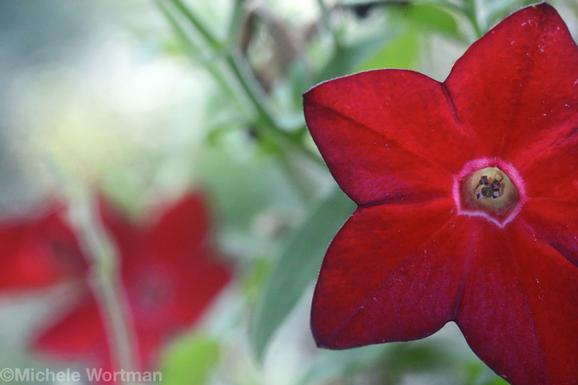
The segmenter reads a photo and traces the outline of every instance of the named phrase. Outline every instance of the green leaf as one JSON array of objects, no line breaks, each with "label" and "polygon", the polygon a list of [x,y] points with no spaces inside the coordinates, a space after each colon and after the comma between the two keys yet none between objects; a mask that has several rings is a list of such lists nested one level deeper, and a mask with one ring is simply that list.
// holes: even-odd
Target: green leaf
[{"label": "green leaf", "polygon": [[406,16],[409,20],[417,27],[422,29],[441,33],[453,37],[460,38],[460,32],[458,24],[451,12],[439,6],[432,4],[417,4],[408,6]]},{"label": "green leaf", "polygon": [[497,377],[496,378],[487,384],[488,385],[509,385],[509,383],[505,380],[501,378]]},{"label": "green leaf", "polygon": [[536,1],[520,0],[487,0],[483,3],[483,7],[482,9],[484,18],[485,28],[488,29],[492,27],[505,17],[510,13],[520,8],[531,4],[536,3]]},{"label": "green leaf", "polygon": [[322,81],[351,73],[355,71],[385,68],[417,69],[421,52],[423,35],[432,31],[446,35],[461,41],[465,40],[452,13],[439,5],[433,4],[413,4],[388,8],[393,18],[393,24],[398,28],[389,28],[376,35],[354,43],[341,46],[337,46],[333,56],[322,70],[316,80]]},{"label": "green leaf", "polygon": [[363,63],[371,57],[390,40],[381,36],[374,36],[358,42],[346,45],[338,45],[333,56],[320,71],[315,82],[320,82],[337,77],[346,75],[357,69],[359,65]]},{"label": "green leaf", "polygon": [[272,271],[267,282],[262,296],[258,302],[250,333],[251,342],[258,358],[262,359],[267,345],[272,336],[309,286],[317,277],[323,257],[330,242],[346,219],[351,214],[355,207],[354,203],[340,191],[336,191],[326,198],[290,239]]},{"label": "green leaf", "polygon": [[251,264],[251,268],[242,284],[243,291],[248,302],[252,304],[256,302],[267,278],[271,268],[269,259],[260,259]]},{"label": "green leaf", "polygon": [[481,361],[477,361],[475,362],[471,362],[466,364],[464,368],[466,371],[466,375],[464,385],[508,385],[508,382],[503,379],[499,377],[492,371]]},{"label": "green leaf", "polygon": [[410,28],[395,37],[392,41],[385,45],[372,57],[363,64],[360,69],[365,70],[384,68],[415,68],[418,63],[421,45],[421,40],[418,32],[414,28]]},{"label": "green leaf", "polygon": [[460,363],[450,356],[447,350],[442,346],[426,341],[416,341],[409,343],[400,343],[393,345],[391,350],[383,357],[383,367],[388,368],[385,374],[387,379],[386,383],[398,384],[404,375],[408,373],[431,372],[441,369],[447,369],[453,366],[458,367]]},{"label": "green leaf", "polygon": [[241,24],[243,19],[246,15],[245,8],[245,0],[233,0],[233,8],[231,14],[230,20],[227,33],[227,37],[230,41],[235,42],[238,37]]},{"label": "green leaf", "polygon": [[218,363],[220,355],[220,348],[218,342],[206,336],[198,335],[188,335],[174,343],[167,349],[163,358],[161,367],[163,374],[163,385],[200,385],[205,384]]},{"label": "green leaf", "polygon": [[374,366],[387,351],[391,350],[391,346],[386,343],[381,345],[376,345],[339,351],[322,350],[311,369],[296,383],[300,385],[327,384],[335,382],[339,379],[346,383],[346,379],[352,374],[360,372]]}]

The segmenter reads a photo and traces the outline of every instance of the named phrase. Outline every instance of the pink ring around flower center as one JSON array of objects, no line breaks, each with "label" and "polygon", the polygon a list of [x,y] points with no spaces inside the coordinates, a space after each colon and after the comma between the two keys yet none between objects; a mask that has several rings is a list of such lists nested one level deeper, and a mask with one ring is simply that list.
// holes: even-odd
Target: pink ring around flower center
[{"label": "pink ring around flower center", "polygon": [[[453,177],[452,195],[457,209],[458,215],[462,215],[476,217],[482,217],[499,227],[503,228],[508,224],[513,221],[520,212],[526,201],[526,193],[524,181],[521,176],[513,165],[497,158],[479,158],[467,162],[459,173]],[[465,179],[476,171],[490,167],[496,167],[503,171],[510,179],[515,186],[518,192],[518,200],[513,209],[509,211],[507,216],[500,220],[482,209],[469,209],[462,206],[461,186]]]}]

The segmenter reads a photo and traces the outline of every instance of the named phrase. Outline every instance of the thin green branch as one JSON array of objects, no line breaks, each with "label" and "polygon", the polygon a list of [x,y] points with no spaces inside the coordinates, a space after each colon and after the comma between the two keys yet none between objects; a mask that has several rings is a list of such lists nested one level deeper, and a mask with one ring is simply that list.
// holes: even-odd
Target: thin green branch
[{"label": "thin green branch", "polygon": [[478,20],[475,12],[467,12],[466,15],[471,24],[477,39],[478,39],[483,36],[484,32],[484,31],[480,24]]},{"label": "thin green branch", "polygon": [[138,369],[136,338],[131,327],[132,323],[125,291],[121,283],[119,271],[119,258],[112,242],[103,227],[92,198],[86,188],[81,187],[70,200],[72,218],[79,241],[91,264],[91,286],[94,294],[107,332],[108,344],[113,360],[117,370],[133,371]]},{"label": "thin green branch", "polygon": [[54,153],[48,151],[43,159],[56,180],[62,188],[62,192],[67,198],[69,204],[68,214],[80,246],[86,256],[89,267],[91,289],[95,297],[99,311],[103,321],[112,362],[116,370],[134,371],[138,369],[138,348],[125,290],[121,282],[119,271],[120,259],[114,244],[105,230],[100,218],[96,205],[85,179],[79,170],[60,165]]},{"label": "thin green branch", "polygon": [[[225,51],[224,57],[225,63],[228,68],[243,91],[244,95],[249,101],[257,113],[259,124],[257,128],[262,131],[261,133],[271,138],[281,149],[288,148],[299,152],[320,165],[325,165],[320,157],[309,149],[299,142],[299,138],[284,130],[279,126],[269,109],[266,102],[266,97],[264,92],[252,73],[244,59],[237,54],[234,49],[230,48]],[[170,0],[178,11],[181,12],[190,23],[193,28],[205,42],[214,54],[218,54],[222,51],[223,46],[218,40],[203,24],[189,8],[180,0]],[[170,14],[169,10],[163,7],[164,14]],[[175,18],[171,16],[171,20],[176,23]]]},{"label": "thin green branch", "polygon": [[325,30],[330,34],[336,47],[340,46],[340,40],[338,35],[334,27],[331,22],[331,13],[324,0],[316,0],[321,13],[321,21]]},{"label": "thin green branch", "polygon": [[255,78],[248,68],[247,69],[246,64],[237,54],[231,51],[225,56],[225,61],[228,67],[231,71],[258,114],[262,123],[272,130],[281,131],[278,126],[273,116],[265,104],[265,94]]},{"label": "thin green branch", "polygon": [[171,0],[174,5],[185,17],[194,27],[211,48],[213,50],[217,52],[223,48],[221,43],[196,15],[193,11],[180,0]]},{"label": "thin green branch", "polygon": [[475,0],[467,0],[463,5],[455,3],[451,1],[445,0],[418,0],[412,3],[415,4],[420,4],[435,5],[443,7],[456,13],[461,15],[467,19],[471,25],[474,32],[477,38],[481,37],[484,33],[483,29],[480,24],[477,17],[477,11],[476,7]]},{"label": "thin green branch", "polygon": [[[264,100],[264,93],[256,81],[244,66],[239,57],[230,48],[225,54],[225,61],[228,67],[236,79],[258,114],[262,122],[273,129],[277,129],[277,125],[272,115],[266,106]],[[204,25],[189,8],[180,0],[171,0],[177,10],[183,14],[195,30],[216,55],[224,47],[215,36]]]},{"label": "thin green branch", "polygon": [[271,137],[281,148],[288,147],[296,151],[300,152],[305,156],[323,167],[324,164],[321,158],[300,143],[298,137],[280,128],[274,117],[267,107],[265,102],[265,94],[250,70],[248,69],[245,61],[231,49],[226,56],[226,62],[232,72],[243,90],[255,109],[262,124],[259,128],[263,127],[266,131],[263,133]]},{"label": "thin green branch", "polygon": [[462,7],[463,13],[470,22],[474,31],[476,35],[476,38],[480,38],[484,33],[484,29],[481,25],[478,18],[478,9],[477,0],[466,0],[464,6]]},{"label": "thin green branch", "polygon": [[[191,55],[191,57],[200,56],[202,55],[202,49],[191,39],[181,26],[167,7],[166,1],[162,0],[155,0],[155,3],[177,36],[182,42]],[[208,57],[202,57],[201,60],[203,64],[219,87],[234,100],[242,108],[244,103],[239,100],[238,94],[230,85],[225,76],[222,72],[214,58]]]},{"label": "thin green branch", "polygon": [[232,12],[231,21],[230,21],[227,33],[227,38],[229,41],[229,43],[234,45],[234,41],[238,38],[238,34],[244,14],[244,8],[245,0],[234,0],[234,7]]}]

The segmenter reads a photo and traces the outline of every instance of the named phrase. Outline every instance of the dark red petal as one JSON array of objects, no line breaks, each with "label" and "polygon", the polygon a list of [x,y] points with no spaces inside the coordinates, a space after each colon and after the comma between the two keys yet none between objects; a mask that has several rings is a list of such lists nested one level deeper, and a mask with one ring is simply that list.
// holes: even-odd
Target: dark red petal
[{"label": "dark red petal", "polygon": [[86,293],[82,303],[40,334],[34,342],[34,348],[61,360],[76,361],[86,360],[88,365],[103,365],[107,370],[112,368],[107,346],[107,338],[99,311],[93,296]]},{"label": "dark red petal", "polygon": [[231,269],[223,263],[216,261],[204,260],[210,256],[210,252],[205,250],[205,254],[201,258],[189,258],[189,263],[175,264],[148,263],[145,265],[136,263],[126,267],[125,282],[130,303],[134,314],[138,321],[137,328],[142,328],[143,332],[164,335],[194,324],[202,315],[218,294],[231,279]]},{"label": "dark red petal", "polygon": [[41,241],[35,237],[31,237],[30,230],[23,225],[0,229],[0,252],[2,256],[2,269],[0,269],[0,290],[15,290],[30,289],[44,286],[56,283],[62,278],[62,272],[58,263],[57,264],[53,254],[45,250]]},{"label": "dark red petal", "polygon": [[517,164],[519,158],[529,158],[540,148],[545,149],[557,137],[565,135],[578,124],[578,50],[565,24],[554,8],[546,4],[526,8],[512,15],[474,44],[456,64],[446,83],[451,96],[457,107],[459,117],[465,126],[476,131],[480,137],[479,146],[488,154],[501,157]]},{"label": "dark red petal", "polygon": [[[94,296],[87,292],[78,305],[37,336],[33,343],[34,349],[56,359],[69,362],[83,363],[90,367],[97,367],[106,370],[116,370],[109,347],[109,339],[101,313]],[[149,357],[158,355],[158,349],[162,346],[159,342],[163,337],[157,334],[155,330],[146,330],[143,335],[138,318],[135,325],[137,334],[138,359],[148,364],[141,367],[150,370],[152,362],[145,360]],[[141,344],[141,338],[145,343]],[[153,345],[152,341],[157,341]]]},{"label": "dark red petal", "polygon": [[[578,206],[577,197],[572,200],[562,201],[557,201],[549,199],[532,199],[527,202],[521,214],[521,218],[528,226],[534,238],[548,244],[564,256],[578,268]],[[574,197],[578,196],[575,192]]]},{"label": "dark red petal", "polygon": [[315,141],[335,178],[346,193],[358,203],[364,204],[380,202],[421,201],[441,196],[450,196],[452,172],[458,172],[465,162],[477,154],[471,147],[472,142],[456,122],[452,106],[446,95],[443,85],[423,75],[409,71],[391,70],[380,70],[361,73],[329,81],[315,87],[304,95],[304,110],[307,124]]},{"label": "dark red petal", "polygon": [[0,271],[0,290],[20,290],[37,288],[59,283],[67,279],[80,277],[86,268],[86,264],[73,231],[63,216],[62,210],[55,205],[39,216],[32,218],[26,218],[16,221],[6,221],[0,225],[0,253],[3,259],[3,267]]},{"label": "dark red petal", "polygon": [[121,208],[105,196],[101,194],[97,196],[96,200],[101,223],[109,236],[113,236],[113,240],[122,245],[132,242],[135,235],[142,231],[139,226],[132,222]]},{"label": "dark red petal", "polygon": [[[148,252],[155,254],[160,258],[176,258],[184,256],[190,256],[203,245],[208,235],[210,226],[207,205],[201,194],[190,192],[185,195],[178,201],[163,209],[159,217],[150,229],[148,234],[150,247],[153,249]],[[195,255],[201,256],[203,254],[195,253]]]},{"label": "dark red petal", "polygon": [[569,134],[558,139],[547,148],[540,150],[536,150],[533,154],[529,154],[525,161],[519,161],[518,165],[520,172],[525,178],[526,193],[529,198],[540,198],[561,201],[569,201],[578,202],[578,123],[576,128]]},{"label": "dark red petal", "polygon": [[205,249],[202,262],[197,264],[191,264],[187,266],[190,270],[189,277],[182,277],[178,291],[178,299],[174,310],[176,314],[175,318],[183,321],[188,325],[195,322],[199,319],[216,297],[232,279],[232,271],[231,267],[218,258],[217,253]]},{"label": "dark red petal", "polygon": [[410,340],[424,337],[436,331],[452,318],[459,295],[463,266],[463,252],[470,241],[468,232],[459,228],[459,223],[466,217],[455,217],[452,200],[436,200],[426,204],[406,205],[382,205],[366,208],[360,208],[344,226],[333,241],[325,258],[315,292],[312,310],[312,331],[319,346],[340,349],[381,342]]},{"label": "dark red petal", "polygon": [[496,227],[489,223],[480,223],[479,241],[470,245],[471,254],[466,284],[457,319],[459,325],[472,349],[491,367],[513,385],[578,385],[578,280],[578,269],[551,247],[534,239],[526,229],[521,221],[515,221],[505,230]]}]

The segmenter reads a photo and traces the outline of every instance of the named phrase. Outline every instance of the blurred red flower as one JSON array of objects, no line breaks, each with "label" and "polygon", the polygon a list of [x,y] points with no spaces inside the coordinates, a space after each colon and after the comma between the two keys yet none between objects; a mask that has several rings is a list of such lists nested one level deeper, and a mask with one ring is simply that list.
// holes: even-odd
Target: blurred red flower
[{"label": "blurred red flower", "polygon": [[304,95],[305,116],[312,135],[339,185],[360,206],[333,240],[325,258],[315,292],[312,310],[312,330],[319,346],[340,349],[382,342],[418,339],[430,335],[449,321],[455,321],[473,350],[500,375],[517,385],[578,385],[578,49],[562,19],[550,5],[542,4],[516,12],[476,42],[456,64],[444,84],[412,71],[385,70],[371,71],[329,81],[313,88]]},{"label": "blurred red flower", "polygon": [[[119,215],[106,203],[101,203],[101,214],[106,228],[115,242],[121,257],[121,280],[126,293],[132,325],[138,343],[139,369],[151,369],[157,363],[158,355],[170,338],[194,324],[231,278],[231,270],[226,264],[216,261],[218,254],[209,240],[209,220],[201,194],[189,194],[162,212],[156,220],[140,227]],[[64,360],[83,360],[105,370],[119,369],[112,364],[105,328],[94,296],[87,287],[85,295],[72,311],[38,337],[35,343],[37,349]]]},{"label": "blurred red flower", "polygon": [[0,291],[8,292],[39,288],[63,282],[68,279],[81,277],[86,267],[80,248],[76,240],[74,233],[65,219],[63,206],[53,203],[33,215],[16,219],[4,219],[0,224],[0,253],[2,257],[2,269],[0,269]]}]

